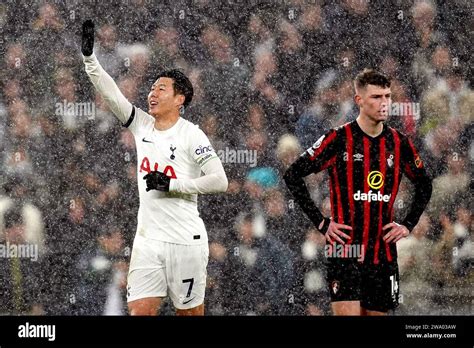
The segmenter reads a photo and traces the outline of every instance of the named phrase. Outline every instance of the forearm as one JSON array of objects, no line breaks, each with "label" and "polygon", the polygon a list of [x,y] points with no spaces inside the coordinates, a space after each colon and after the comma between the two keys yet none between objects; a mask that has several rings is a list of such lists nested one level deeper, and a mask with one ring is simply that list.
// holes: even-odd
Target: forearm
[{"label": "forearm", "polygon": [[317,228],[319,227],[324,218],[320,211],[315,204],[310,195],[303,178],[300,175],[299,177],[297,168],[293,164],[286,172],[284,176],[284,180],[289,190],[301,208],[308,217]]},{"label": "forearm", "polygon": [[125,97],[121,92],[112,78],[102,67],[93,53],[91,56],[83,56],[83,61],[85,65],[85,70],[94,86],[100,94],[110,109],[123,124],[127,122],[131,114],[133,106]]},{"label": "forearm", "polygon": [[415,194],[409,211],[406,217],[402,223],[410,231],[416,226],[431,197],[432,191],[432,181],[430,177],[426,177],[421,180],[419,180],[414,184],[415,190]]},{"label": "forearm", "polygon": [[170,191],[172,191],[190,194],[203,194],[225,192],[228,186],[228,181],[224,170],[219,160],[215,159],[210,161],[203,170],[205,175],[195,179],[171,179],[170,184]]},{"label": "forearm", "polygon": [[202,194],[224,192],[227,190],[228,184],[227,179],[224,172],[221,174],[213,173],[194,179],[172,179],[170,183],[170,191],[174,191],[183,193],[194,194]]}]

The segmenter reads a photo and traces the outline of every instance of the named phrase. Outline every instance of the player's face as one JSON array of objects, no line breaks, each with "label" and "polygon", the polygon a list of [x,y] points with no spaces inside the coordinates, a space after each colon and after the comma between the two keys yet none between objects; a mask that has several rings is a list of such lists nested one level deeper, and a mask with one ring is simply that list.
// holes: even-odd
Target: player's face
[{"label": "player's face", "polygon": [[175,95],[173,87],[173,81],[171,78],[161,77],[152,85],[148,98],[149,114],[153,116],[161,116],[177,112],[184,101],[184,96],[179,94]]},{"label": "player's face", "polygon": [[361,114],[365,115],[375,122],[381,122],[387,120],[390,106],[391,102],[391,89],[377,86],[373,85],[367,85],[366,88],[359,90],[355,97],[356,102],[360,108]]}]

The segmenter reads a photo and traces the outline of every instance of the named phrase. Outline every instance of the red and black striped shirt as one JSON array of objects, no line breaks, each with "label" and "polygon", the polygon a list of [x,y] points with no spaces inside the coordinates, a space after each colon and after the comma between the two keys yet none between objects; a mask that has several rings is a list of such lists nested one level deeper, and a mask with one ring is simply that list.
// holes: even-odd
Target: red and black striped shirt
[{"label": "red and black striped shirt", "polygon": [[385,243],[382,238],[387,231],[382,230],[383,226],[393,221],[393,208],[403,173],[414,183],[415,195],[409,211],[402,223],[411,231],[417,223],[431,196],[432,185],[423,163],[411,140],[398,131],[385,125],[381,134],[375,137],[371,137],[362,131],[357,122],[353,121],[330,131],[323,136],[296,161],[290,167],[285,174],[285,181],[296,200],[315,225],[319,226],[324,217],[311,199],[304,183],[303,178],[312,173],[328,170],[330,183],[331,216],[335,222],[352,226],[351,239],[346,243],[356,243],[363,246],[365,262],[377,263],[396,260],[396,243]]}]

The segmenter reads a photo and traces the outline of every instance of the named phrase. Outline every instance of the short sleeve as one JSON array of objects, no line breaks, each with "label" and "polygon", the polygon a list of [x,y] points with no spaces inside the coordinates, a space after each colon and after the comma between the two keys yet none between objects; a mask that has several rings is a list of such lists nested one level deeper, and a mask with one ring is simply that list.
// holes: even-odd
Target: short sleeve
[{"label": "short sleeve", "polygon": [[133,106],[131,114],[129,118],[123,125],[124,127],[129,129],[134,135],[137,135],[141,129],[145,128],[149,128],[150,126],[154,124],[154,118],[150,115],[145,112],[141,109]]}]

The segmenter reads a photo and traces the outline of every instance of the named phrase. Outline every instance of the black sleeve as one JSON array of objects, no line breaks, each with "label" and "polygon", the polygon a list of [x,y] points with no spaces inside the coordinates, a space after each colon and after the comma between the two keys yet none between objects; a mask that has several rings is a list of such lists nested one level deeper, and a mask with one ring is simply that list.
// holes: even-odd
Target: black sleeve
[{"label": "black sleeve", "polygon": [[428,174],[420,157],[416,149],[410,139],[404,136],[401,143],[402,165],[403,171],[414,185],[415,192],[413,200],[408,213],[402,223],[411,232],[418,222],[420,217],[425,209],[431,197],[432,191],[432,179]]},{"label": "black sleeve", "polygon": [[[322,137],[310,148],[301,155],[287,170],[284,175],[284,180],[289,190],[292,194],[296,201],[308,217],[317,228],[325,218],[315,204],[310,195],[303,178],[312,173],[316,173],[325,169],[330,166],[336,155],[336,133],[334,130]],[[321,232],[326,233],[327,227],[325,223]]]}]

